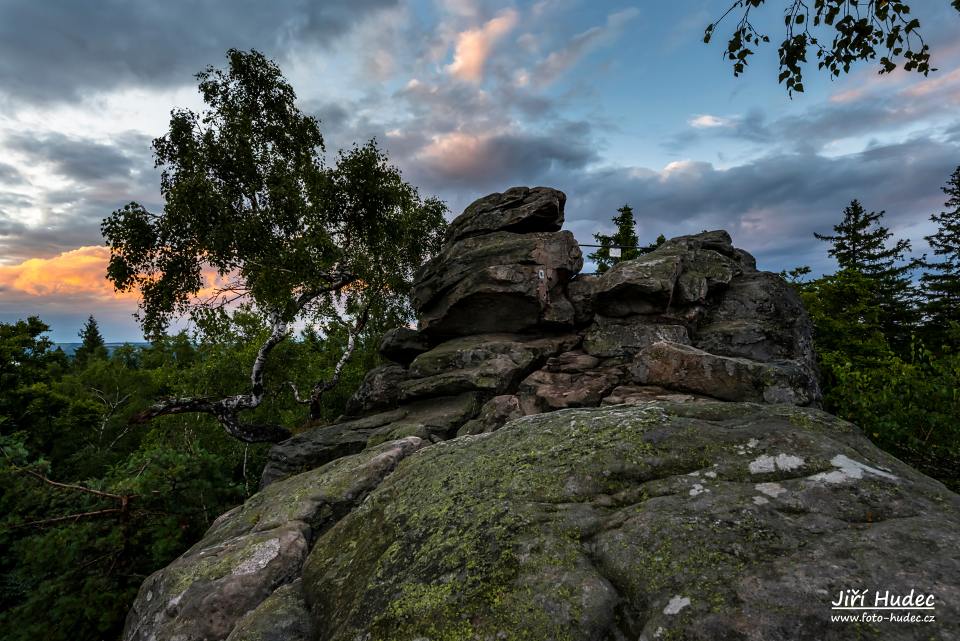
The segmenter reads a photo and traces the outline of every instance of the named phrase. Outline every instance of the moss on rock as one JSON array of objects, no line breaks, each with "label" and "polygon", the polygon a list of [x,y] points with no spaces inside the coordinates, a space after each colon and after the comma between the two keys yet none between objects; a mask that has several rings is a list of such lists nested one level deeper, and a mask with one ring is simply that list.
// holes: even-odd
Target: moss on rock
[{"label": "moss on rock", "polygon": [[[960,596],[960,557],[934,563],[923,551],[931,538],[959,543],[960,505],[955,496],[945,508],[939,485],[875,449],[851,426],[816,410],[755,404],[661,403],[571,410],[516,419],[497,432],[436,444],[405,460],[363,504],[319,539],[304,567],[304,588],[320,640],[508,639],[743,638],[759,632],[764,639],[831,638],[828,595],[842,583],[900,585],[905,567],[946,594]],[[839,453],[888,474],[833,484],[820,480]],[[908,551],[892,562],[883,541],[894,538]],[[799,637],[790,623],[800,617],[808,626]],[[873,508],[876,519],[861,528],[860,521]],[[792,573],[797,566],[811,569],[798,580]],[[859,564],[846,562],[858,550]],[[830,568],[843,560],[843,573]]]}]

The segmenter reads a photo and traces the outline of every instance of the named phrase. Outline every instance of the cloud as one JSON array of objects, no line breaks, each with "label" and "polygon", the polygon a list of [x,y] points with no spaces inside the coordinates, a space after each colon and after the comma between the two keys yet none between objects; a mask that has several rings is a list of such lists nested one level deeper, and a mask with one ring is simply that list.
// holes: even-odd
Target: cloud
[{"label": "cloud", "polygon": [[[126,309],[130,307],[130,301],[138,301],[139,292],[117,292],[106,276],[110,253],[109,246],[85,246],[63,252],[48,258],[30,258],[13,265],[0,265],[0,290],[6,304],[14,299],[25,300],[29,299],[50,300],[63,304],[76,300],[90,305],[101,304],[118,304]],[[198,299],[213,295],[216,287],[224,285],[229,280],[219,276],[214,268],[203,269],[203,287],[197,294]]]},{"label": "cloud", "polygon": [[523,182],[536,182],[538,178],[555,170],[581,169],[596,157],[589,144],[589,127],[581,123],[568,123],[563,130],[540,134],[520,132],[504,132],[488,134],[473,134],[456,132],[435,136],[413,156],[409,172],[420,177],[426,185],[440,188],[458,186],[489,188]]},{"label": "cloud", "polygon": [[541,86],[551,84],[595,48],[610,43],[618,37],[626,25],[640,14],[639,10],[633,7],[608,15],[605,26],[595,26],[574,36],[565,46],[552,52],[536,66],[532,75],[534,82]]},{"label": "cloud", "polygon": [[78,2],[71,0],[7,0],[0,5],[0,96],[15,102],[42,103],[74,101],[92,93],[130,86],[159,87],[192,83],[192,75],[209,64],[222,62],[225,49],[255,47],[276,58],[283,58],[299,45],[329,47],[366,16],[397,4],[397,0],[324,0],[320,2],[281,0],[265,3],[258,0],[211,0],[197,3],[178,2],[164,3],[161,10],[153,0]]},{"label": "cloud", "polygon": [[900,96],[915,97],[921,97],[933,94],[944,94],[952,97],[956,102],[960,97],[960,68],[956,70],[926,79],[907,87],[900,92]]},{"label": "cloud", "polygon": [[9,185],[22,183],[25,180],[20,171],[15,167],[6,163],[0,162],[0,184],[7,184]]},{"label": "cloud", "polygon": [[[873,67],[862,69],[839,79],[840,88],[827,99],[778,117],[768,117],[762,110],[754,109],[743,116],[720,117],[709,114],[699,114],[687,122],[693,129],[675,134],[664,146],[676,151],[715,137],[763,144],[767,150],[819,152],[829,147],[836,149],[842,140],[846,148],[864,145],[868,139],[878,137],[888,141],[914,133],[920,128],[927,129],[939,127],[946,121],[954,121],[960,97],[960,46],[947,40],[934,45],[941,70],[933,72],[927,77],[899,68],[890,74],[879,75]],[[955,21],[957,16],[947,16]]]},{"label": "cloud", "polygon": [[957,122],[952,126],[945,130],[944,134],[947,140],[955,143],[960,144],[960,122]]},{"label": "cloud", "polygon": [[135,132],[120,133],[110,143],[69,136],[56,132],[39,133],[31,132],[20,132],[7,135],[4,141],[6,147],[25,156],[28,163],[48,163],[59,176],[78,182],[87,182],[122,178],[143,167],[147,162],[151,147],[151,137]]},{"label": "cloud", "polygon": [[689,119],[688,124],[692,127],[700,129],[706,128],[727,127],[733,123],[730,119],[708,114],[701,114]]},{"label": "cloud", "polygon": [[[109,248],[104,246],[83,246],[46,258],[30,258],[11,265],[0,265],[0,322],[10,322],[36,314],[53,327],[52,340],[64,342],[76,341],[76,331],[92,313],[101,323],[101,330],[108,341],[143,340],[142,333],[131,320],[140,298],[137,292],[116,292],[105,276],[110,254]],[[204,287],[197,295],[199,299],[212,295],[215,287],[225,282],[213,269],[205,269],[203,275]]]},{"label": "cloud", "polygon": [[114,292],[112,285],[105,278],[106,268],[110,253],[109,248],[100,246],[87,246],[64,252],[50,258],[32,258],[13,265],[0,266],[0,291],[7,297],[55,297],[72,300],[82,299],[93,302],[108,303],[123,299],[136,299],[136,294],[121,294]]},{"label": "cloud", "polygon": [[445,68],[451,75],[461,80],[474,83],[479,83],[483,81],[485,64],[494,46],[516,26],[518,18],[517,10],[509,9],[502,12],[497,16],[486,22],[482,27],[461,32],[457,37],[453,62]]},{"label": "cloud", "polygon": [[17,183],[0,186],[0,264],[36,257],[49,257],[80,246],[96,245],[102,242],[99,231],[100,220],[133,199],[151,208],[159,208],[159,181],[150,153],[150,137],[136,132],[121,132],[110,140],[94,140],[51,132],[23,130],[16,132],[7,131],[2,141],[4,150],[15,164],[22,179]]},{"label": "cloud", "polygon": [[885,223],[899,236],[913,239],[915,251],[924,252],[925,219],[942,205],[941,187],[958,163],[960,144],[939,142],[929,137],[918,137],[900,143],[873,146],[860,153],[831,157],[810,153],[776,153],[722,170],[709,163],[689,160],[672,162],[662,169],[615,167],[552,177],[547,182],[568,192],[567,224],[582,242],[593,232],[608,228],[615,209],[627,201],[634,207],[644,241],[664,232],[667,237],[721,227],[731,232],[737,245],[757,254],[763,268],[776,270],[806,263],[821,269],[833,268],[821,243],[813,238],[813,231],[826,232],[840,219],[842,208],[856,197],[869,209],[886,210]]},{"label": "cloud", "polygon": [[449,13],[459,16],[466,17],[475,17],[481,12],[481,8],[476,0],[439,0],[439,4]]},{"label": "cloud", "polygon": [[744,116],[721,118],[707,114],[694,117],[688,123],[693,129],[675,135],[664,144],[669,148],[682,149],[696,142],[714,136],[770,145],[780,149],[796,151],[818,151],[837,141],[883,133],[889,135],[921,125],[928,125],[936,119],[953,116],[960,101],[960,74],[949,74],[930,81],[910,85],[896,92],[874,93],[854,90],[842,100],[832,100],[812,107],[801,112],[770,119],[761,110],[753,110]]}]

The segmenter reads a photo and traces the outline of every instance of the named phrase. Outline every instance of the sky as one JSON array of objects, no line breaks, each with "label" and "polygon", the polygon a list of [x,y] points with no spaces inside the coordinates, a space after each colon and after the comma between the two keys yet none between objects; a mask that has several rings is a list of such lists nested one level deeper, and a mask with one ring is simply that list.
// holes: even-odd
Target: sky
[{"label": "sky", "polygon": [[103,276],[109,254],[100,234],[100,220],[132,200],[158,212],[163,207],[150,149],[152,139],[165,133],[172,108],[202,109],[193,75],[209,65],[224,66],[227,48],[257,49],[277,61],[297,93],[301,109],[320,118],[328,153],[374,137],[420,193],[442,197],[456,216],[472,199],[516,185],[546,185],[567,192],[566,225],[581,243],[592,243],[592,233],[611,231],[610,219],[625,202],[635,209],[641,242],[722,227],[768,271],[806,265],[823,274],[835,267],[813,232],[828,232],[854,197],[869,210],[885,210],[884,222],[896,236],[910,239],[916,254],[928,252],[929,216],[943,209],[942,186],[960,161],[960,15],[944,0],[912,2],[937,71],[925,77],[900,71],[878,76],[876,66],[862,63],[835,81],[808,65],[803,93],[790,98],[778,81],[776,44],[783,35],[782,0],[769,0],[754,22],[773,42],[757,51],[744,75],[736,79],[722,54],[732,22],[723,23],[713,44],[702,43],[703,27],[723,13],[730,0],[668,2],[455,0],[207,0],[200,2],[137,0],[0,0],[0,323],[37,314],[52,327],[53,341],[72,342],[88,314],[95,314],[107,341],[141,340],[134,294],[117,295]]}]

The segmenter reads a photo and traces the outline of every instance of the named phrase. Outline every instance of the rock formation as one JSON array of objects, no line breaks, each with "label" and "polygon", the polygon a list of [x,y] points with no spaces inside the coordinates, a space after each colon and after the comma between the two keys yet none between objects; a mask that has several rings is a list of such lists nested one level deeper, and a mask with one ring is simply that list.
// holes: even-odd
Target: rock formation
[{"label": "rock formation", "polygon": [[[757,267],[723,230],[675,238],[637,259],[620,263],[602,275],[578,275],[583,260],[572,234],[562,231],[565,195],[551,188],[515,188],[477,200],[451,223],[443,251],[420,270],[413,296],[420,329],[397,329],[385,336],[380,352],[393,363],[370,371],[337,424],[307,430],[271,449],[259,493],[216,521],[202,541],[144,583],[126,624],[126,640],[275,639],[279,640],[474,639],[959,639],[948,623],[960,617],[960,497],[872,446],[856,427],[820,411],[810,324],[792,287]],[[842,590],[863,588],[935,594],[937,623],[831,623],[831,603]]]}]

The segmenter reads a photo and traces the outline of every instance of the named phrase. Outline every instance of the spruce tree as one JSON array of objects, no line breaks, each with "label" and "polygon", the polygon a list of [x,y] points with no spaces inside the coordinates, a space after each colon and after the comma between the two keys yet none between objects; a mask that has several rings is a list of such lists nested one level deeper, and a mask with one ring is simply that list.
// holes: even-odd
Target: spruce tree
[{"label": "spruce tree", "polygon": [[887,339],[894,348],[902,352],[909,348],[912,331],[916,325],[917,317],[915,294],[910,277],[910,272],[918,267],[919,261],[904,258],[911,248],[910,240],[897,239],[890,243],[893,234],[879,223],[885,212],[867,212],[859,201],[855,199],[843,210],[844,219],[833,227],[835,235],[814,233],[816,238],[831,244],[828,254],[836,259],[841,270],[853,270],[863,275],[872,282],[877,304],[880,310],[880,324]]},{"label": "spruce tree", "polygon": [[924,316],[929,330],[928,334],[934,343],[931,347],[938,347],[946,341],[950,333],[952,323],[960,323],[960,166],[952,174],[943,190],[949,199],[944,204],[946,211],[931,215],[930,220],[938,225],[937,233],[925,237],[936,257],[942,258],[939,262],[925,262],[925,272],[921,277]]},{"label": "spruce tree", "polygon": [[81,346],[75,351],[74,355],[78,363],[83,363],[92,357],[106,357],[107,353],[104,340],[99,330],[98,324],[93,315],[90,315],[78,335],[81,340]]},{"label": "spruce tree", "polygon": [[[598,273],[603,273],[618,262],[635,258],[641,254],[638,248],[639,240],[635,230],[635,220],[632,208],[627,204],[618,209],[618,215],[613,217],[612,221],[616,227],[616,231],[612,236],[599,233],[594,233],[594,240],[602,246],[587,257],[596,263]],[[619,257],[611,256],[610,250],[613,246],[621,248]]]}]

